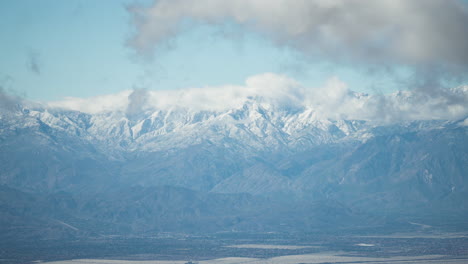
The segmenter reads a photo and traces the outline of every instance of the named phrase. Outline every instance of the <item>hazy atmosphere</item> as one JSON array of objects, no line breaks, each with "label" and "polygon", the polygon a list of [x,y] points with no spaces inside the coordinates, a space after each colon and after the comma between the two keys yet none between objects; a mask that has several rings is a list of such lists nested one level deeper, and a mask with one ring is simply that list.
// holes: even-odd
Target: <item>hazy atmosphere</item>
[{"label": "hazy atmosphere", "polygon": [[468,2],[464,0],[106,0],[100,1],[4,0],[0,4],[0,178],[0,263],[31,263],[35,261],[67,263],[289,263],[462,263],[468,259],[468,22]]}]

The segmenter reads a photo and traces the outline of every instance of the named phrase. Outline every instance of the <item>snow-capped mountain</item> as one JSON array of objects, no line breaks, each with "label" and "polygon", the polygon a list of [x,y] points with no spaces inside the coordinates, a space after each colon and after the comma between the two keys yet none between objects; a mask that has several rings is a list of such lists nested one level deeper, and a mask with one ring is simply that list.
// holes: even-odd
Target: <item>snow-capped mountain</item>
[{"label": "snow-capped mountain", "polygon": [[57,133],[63,133],[69,136],[79,137],[94,144],[100,144],[109,148],[124,151],[158,151],[186,147],[204,142],[210,142],[227,147],[231,144],[245,145],[248,151],[271,151],[282,148],[292,150],[349,139],[364,139],[364,130],[370,127],[366,122],[351,120],[333,120],[321,117],[314,109],[306,108],[291,113],[286,111],[276,112],[267,109],[253,100],[249,100],[239,107],[222,111],[193,111],[183,108],[178,108],[163,110],[146,111],[133,116],[121,111],[90,114],[51,108],[45,108],[32,110],[24,108],[2,118],[4,134],[9,130],[22,129],[49,129]]},{"label": "snow-capped mountain", "polygon": [[[130,111],[131,103],[111,111],[99,111],[95,113],[88,113],[56,106],[35,105],[29,108],[19,104],[11,112],[1,114],[4,132],[20,128],[49,129],[72,136],[76,136],[109,149],[123,151],[146,151],[151,152],[186,147],[204,142],[208,142],[227,147],[236,144],[245,146],[247,151],[301,150],[314,146],[348,140],[364,141],[372,135],[371,129],[387,124],[385,115],[392,115],[393,109],[382,108],[384,119],[351,119],[342,114],[337,114],[344,118],[329,117],[337,115],[324,114],[320,106],[308,105],[274,105],[275,101],[269,101],[262,97],[252,97],[248,96],[232,107],[215,109],[195,109],[188,106],[174,105],[162,107],[142,105]],[[404,108],[410,99],[410,94],[396,93],[386,99],[385,104],[397,104],[394,102],[405,102],[398,108]],[[369,96],[354,93],[351,100],[362,100],[367,103],[376,99]],[[131,98],[135,91],[120,96]],[[431,123],[443,124],[444,120],[440,119]],[[411,119],[403,119],[406,124],[411,124]],[[466,109],[458,110],[460,117]],[[462,94],[468,98],[466,88]],[[144,96],[155,96],[145,92]],[[370,117],[380,113],[369,113]],[[419,122],[427,124],[432,122]]]},{"label": "snow-capped mountain", "polygon": [[[317,98],[305,95],[303,89],[284,92],[277,88],[272,91],[275,95],[264,96],[249,90],[223,104],[213,99],[213,94],[200,90],[168,95],[146,91],[129,91],[110,97],[85,100],[69,99],[65,102],[33,103],[2,94],[0,111],[0,191],[9,202],[16,204],[14,197],[25,197],[21,206],[37,206],[52,203],[57,212],[26,210],[9,209],[6,218],[24,214],[28,217],[40,217],[48,226],[50,214],[72,219],[86,229],[86,225],[116,224],[125,230],[162,231],[176,229],[191,219],[197,219],[197,228],[210,226],[210,230],[241,229],[273,230],[286,223],[291,229],[325,225],[350,220],[349,224],[365,221],[360,217],[369,214],[376,216],[400,217],[402,212],[408,213],[404,218],[424,218],[425,210],[438,210],[441,214],[457,212],[454,222],[466,216],[468,205],[465,198],[468,193],[468,129],[466,115],[466,87],[447,92],[450,96],[441,96],[415,105],[421,97],[413,93],[397,93],[384,97],[351,92],[338,85],[338,92]],[[431,106],[436,118],[417,119],[426,115]],[[204,103],[189,103],[186,93]],[[334,96],[334,100],[327,103],[320,101]],[[293,98],[284,98],[285,94],[296,94]],[[254,80],[247,88],[257,85],[258,80]],[[36,194],[43,198],[26,198]],[[444,111],[441,101],[448,105]],[[252,227],[252,219],[259,223]]]}]

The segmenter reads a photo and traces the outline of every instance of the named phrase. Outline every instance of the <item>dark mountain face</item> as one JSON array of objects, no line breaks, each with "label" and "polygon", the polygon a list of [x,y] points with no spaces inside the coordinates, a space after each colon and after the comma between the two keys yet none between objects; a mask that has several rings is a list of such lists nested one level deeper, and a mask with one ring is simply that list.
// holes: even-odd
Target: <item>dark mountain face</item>
[{"label": "dark mountain face", "polygon": [[461,122],[421,121],[403,124],[377,126],[361,121],[344,120],[338,121],[296,118],[292,115],[281,116],[257,107],[244,107],[235,112],[234,117],[220,113],[169,113],[164,120],[159,114],[141,115],[141,120],[131,120],[110,114],[96,116],[76,112],[16,110],[2,116],[0,128],[1,237],[6,238],[55,238],[103,235],[149,235],[164,232],[194,233],[228,231],[309,231],[360,228],[364,226],[375,228],[388,225],[404,228],[415,227],[407,223],[415,220],[433,225],[443,225],[447,220],[456,227],[464,225],[468,210],[468,128]]},{"label": "dark mountain face", "polygon": [[417,208],[438,206],[442,201],[446,201],[448,207],[462,210],[466,205],[463,200],[456,202],[452,200],[466,195],[468,162],[467,161],[467,130],[463,128],[448,129],[444,128],[427,131],[378,136],[355,146],[347,152],[340,154],[333,158],[313,165],[303,171],[299,177],[304,186],[312,186],[311,190],[318,188],[325,196],[340,200],[345,200],[350,204],[375,211],[400,210],[404,209],[411,211]]}]

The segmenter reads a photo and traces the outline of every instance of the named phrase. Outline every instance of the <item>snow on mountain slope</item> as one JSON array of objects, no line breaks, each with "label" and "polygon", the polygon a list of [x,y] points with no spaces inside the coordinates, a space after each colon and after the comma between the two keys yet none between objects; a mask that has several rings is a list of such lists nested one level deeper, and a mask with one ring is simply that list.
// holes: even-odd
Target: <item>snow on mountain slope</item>
[{"label": "snow on mountain slope", "polygon": [[156,151],[173,148],[181,148],[205,142],[210,142],[220,145],[228,145],[232,142],[249,146],[253,149],[260,150],[283,148],[297,148],[332,142],[351,136],[356,132],[368,126],[366,122],[341,120],[336,121],[316,116],[313,109],[305,109],[297,113],[279,112],[271,112],[251,99],[239,108],[216,112],[212,111],[191,111],[183,108],[166,110],[147,111],[136,117],[129,118],[124,112],[107,112],[92,115],[73,111],[59,111],[55,109],[24,110],[14,118],[17,122],[10,125],[10,129],[15,128],[37,127],[38,131],[41,126],[45,126],[54,131],[59,131],[110,147],[128,151],[140,150],[145,151]]},{"label": "snow on mountain slope", "polygon": [[[467,89],[463,87],[446,91],[430,98],[414,92],[402,92],[389,95],[367,95],[350,91],[339,81],[333,79],[326,87],[313,92],[292,81],[272,74],[251,79],[243,87],[211,88],[153,92],[142,90],[126,91],[119,94],[88,99],[72,99],[43,105],[0,94],[0,173],[0,185],[23,192],[47,194],[65,193],[77,198],[77,205],[64,211],[80,219],[92,219],[106,226],[124,225],[130,228],[147,225],[142,230],[166,230],[198,218],[201,226],[218,226],[221,231],[253,223],[262,231],[272,223],[283,231],[285,222],[293,229],[329,223],[347,223],[350,216],[358,215],[368,219],[365,211],[384,215],[393,214],[394,219],[407,215],[426,216],[427,209],[445,216],[461,211],[459,219],[465,220],[467,212],[468,168]],[[226,221],[226,212],[233,213]],[[366,222],[354,221],[360,225]]]},{"label": "snow on mountain slope", "polygon": [[385,96],[357,93],[348,89],[344,83],[335,78],[330,80],[324,87],[314,89],[303,87],[295,81],[286,77],[273,74],[264,74],[249,78],[244,86],[232,86],[178,90],[174,91],[150,91],[142,90],[126,91],[116,94],[85,99],[69,98],[59,102],[51,102],[41,105],[28,102],[16,102],[10,97],[0,113],[2,122],[1,131],[29,127],[33,127],[63,132],[101,146],[109,151],[156,151],[186,147],[206,142],[228,147],[241,146],[246,151],[302,150],[309,147],[349,139],[364,141],[373,135],[373,127],[415,120],[437,120],[465,118],[468,113],[468,85],[447,90],[435,95],[425,95],[414,92],[399,92]]}]

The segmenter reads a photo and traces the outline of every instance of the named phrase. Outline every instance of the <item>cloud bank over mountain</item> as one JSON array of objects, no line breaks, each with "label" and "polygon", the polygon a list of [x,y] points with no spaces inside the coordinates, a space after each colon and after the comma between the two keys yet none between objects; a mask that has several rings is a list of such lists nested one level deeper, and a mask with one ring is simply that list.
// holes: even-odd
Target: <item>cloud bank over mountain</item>
[{"label": "cloud bank over mountain", "polygon": [[[292,80],[287,81],[276,78],[277,84],[272,82],[251,84],[255,82],[264,82],[266,77],[259,81],[257,77],[249,79],[244,87],[235,92],[232,87],[217,87],[222,89],[216,92],[211,88],[166,93],[184,105],[191,106],[196,105],[189,98],[202,104],[195,107],[221,108],[238,103],[239,98],[254,96],[263,89],[267,90],[262,95],[283,103],[302,106],[313,104],[315,108],[333,118],[342,117],[392,122],[401,120],[426,119],[453,119],[466,115],[466,91],[449,89],[468,81],[468,10],[463,2],[456,0],[429,0],[425,1],[409,0],[318,0],[314,1],[300,0],[236,0],[225,2],[213,0],[158,0],[149,5],[133,5],[127,9],[133,18],[134,34],[128,41],[129,46],[145,57],[154,54],[155,50],[198,25],[210,25],[222,28],[229,23],[237,24],[244,30],[257,33],[281,47],[292,48],[311,64],[322,62],[359,71],[360,76],[380,73],[398,83],[398,89],[411,91],[390,96],[380,95],[359,95],[349,90],[346,85],[337,80],[332,80],[316,91],[302,88]],[[157,99],[158,105],[171,104],[171,99]]]},{"label": "cloud bank over mountain", "polygon": [[445,90],[436,96],[424,94],[417,91],[401,91],[387,95],[379,94],[372,95],[355,92],[349,89],[347,85],[336,77],[331,78],[321,87],[312,88],[303,86],[297,81],[286,76],[269,73],[249,77],[243,86],[227,85],[220,87],[211,87],[156,91],[142,90],[128,90],[117,94],[87,98],[68,98],[62,101],[48,102],[49,107],[59,107],[89,113],[94,113],[120,111],[128,116],[147,111],[178,109],[182,108],[192,111],[208,111],[221,112],[239,108],[249,100],[254,100],[267,110],[295,112],[310,108],[323,117],[333,119],[354,119],[388,123],[412,120],[421,120],[444,119],[453,120],[464,118],[468,113],[468,87],[464,86]]}]

